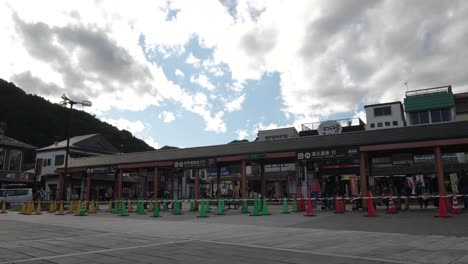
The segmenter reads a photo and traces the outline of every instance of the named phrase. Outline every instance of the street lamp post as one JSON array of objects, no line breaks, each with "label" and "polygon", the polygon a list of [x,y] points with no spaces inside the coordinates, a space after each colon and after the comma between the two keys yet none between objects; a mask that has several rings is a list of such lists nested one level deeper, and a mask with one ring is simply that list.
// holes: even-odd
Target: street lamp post
[{"label": "street lamp post", "polygon": [[68,161],[69,151],[70,139],[71,129],[72,117],[73,107],[76,103],[85,107],[89,107],[93,105],[92,104],[91,102],[85,100],[81,102],[74,101],[69,98],[68,98],[66,94],[61,95],[62,100],[63,98],[62,105],[66,105],[69,104],[70,106],[67,129],[67,140],[65,158],[64,176],[65,178],[63,182],[62,188],[59,192],[59,200],[62,200],[64,192],[65,192],[66,188],[66,179],[68,179]]}]

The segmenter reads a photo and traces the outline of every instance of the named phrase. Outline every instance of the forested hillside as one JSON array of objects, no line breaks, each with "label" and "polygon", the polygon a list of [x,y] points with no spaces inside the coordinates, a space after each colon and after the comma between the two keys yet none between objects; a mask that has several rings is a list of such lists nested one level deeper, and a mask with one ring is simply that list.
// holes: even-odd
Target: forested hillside
[{"label": "forested hillside", "polygon": [[[69,110],[68,108],[50,102],[39,96],[28,94],[13,84],[0,79],[0,123],[6,124],[5,134],[8,136],[40,148],[50,145],[57,141],[65,140]],[[71,137],[81,135],[97,133],[101,134],[119,150],[122,143],[123,145],[123,152],[130,152],[154,150],[142,140],[135,137],[129,132],[125,130],[121,131],[117,128],[105,122],[103,122],[91,115],[81,110],[73,110],[72,127]]]}]

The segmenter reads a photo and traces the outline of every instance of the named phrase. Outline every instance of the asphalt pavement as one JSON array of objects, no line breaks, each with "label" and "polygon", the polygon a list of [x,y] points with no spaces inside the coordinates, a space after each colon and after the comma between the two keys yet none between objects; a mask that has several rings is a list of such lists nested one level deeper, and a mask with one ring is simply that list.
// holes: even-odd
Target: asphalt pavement
[{"label": "asphalt pavement", "polygon": [[252,216],[241,214],[239,210],[230,210],[224,215],[209,214],[208,218],[197,218],[198,213],[184,211],[184,215],[173,215],[169,212],[162,212],[159,218],[150,217],[151,214],[141,215],[131,213],[127,218],[101,211],[94,215],[84,216],[44,214],[27,216],[12,212],[0,215],[0,263],[114,263],[457,263],[468,263],[468,214],[454,215],[447,219],[434,218],[436,211],[432,209],[403,211],[395,215],[389,215],[378,209],[376,218],[363,217],[363,212],[352,211],[341,214],[319,211],[316,217],[303,217],[304,213],[281,214],[281,206],[270,206],[271,216]]}]

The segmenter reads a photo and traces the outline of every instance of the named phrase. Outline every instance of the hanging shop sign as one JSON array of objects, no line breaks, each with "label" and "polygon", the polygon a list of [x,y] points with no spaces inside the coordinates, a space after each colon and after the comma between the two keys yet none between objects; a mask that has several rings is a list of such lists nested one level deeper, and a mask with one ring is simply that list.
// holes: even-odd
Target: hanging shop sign
[{"label": "hanging shop sign", "polygon": [[117,170],[117,166],[105,166],[101,167],[97,167],[87,168],[86,172],[89,174],[93,174],[108,173],[115,173]]},{"label": "hanging shop sign", "polygon": [[342,131],[342,127],[340,123],[336,121],[331,120],[329,121],[325,121],[321,123],[320,124],[317,130],[318,134],[321,135],[325,135],[340,134]]},{"label": "hanging shop sign", "polygon": [[330,159],[355,159],[359,158],[359,147],[350,147],[348,148],[334,148],[315,150],[299,152],[297,154],[297,159],[301,161],[327,160]]},{"label": "hanging shop sign", "polygon": [[210,159],[201,159],[193,160],[175,161],[174,164],[174,168],[185,168],[189,169],[192,168],[207,168],[216,166],[216,160],[212,158]]},{"label": "hanging shop sign", "polygon": [[246,155],[246,158],[249,160],[254,160],[267,158],[267,155],[263,153],[258,153],[256,154],[252,154]]},{"label": "hanging shop sign", "polygon": [[32,182],[34,179],[34,174],[30,173],[19,172],[9,171],[0,171],[0,181],[15,181],[28,182]]}]

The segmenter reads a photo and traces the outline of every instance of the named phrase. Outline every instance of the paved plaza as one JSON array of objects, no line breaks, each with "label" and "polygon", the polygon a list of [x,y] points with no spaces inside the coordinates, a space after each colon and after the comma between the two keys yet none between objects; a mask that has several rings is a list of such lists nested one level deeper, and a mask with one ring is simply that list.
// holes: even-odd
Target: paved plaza
[{"label": "paved plaza", "polygon": [[0,215],[0,263],[186,263],[439,263],[468,263],[468,214],[457,215],[447,219],[434,218],[435,210],[417,210],[403,211],[396,215],[387,215],[381,211],[377,212],[378,216],[374,218],[363,217],[363,212],[348,212],[344,214],[335,214],[331,212],[317,212],[317,217],[304,217],[302,213],[280,214],[281,206],[271,206],[272,215],[253,217],[241,214],[239,210],[231,210],[221,217],[210,213],[209,218],[197,218],[197,213],[184,211],[184,215],[173,215],[169,212],[162,212],[162,217],[158,218],[133,213],[126,218],[104,212],[83,217],[70,215],[60,216],[49,214],[27,216],[12,212]]}]

